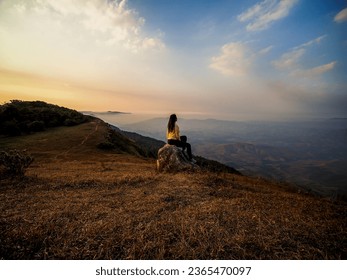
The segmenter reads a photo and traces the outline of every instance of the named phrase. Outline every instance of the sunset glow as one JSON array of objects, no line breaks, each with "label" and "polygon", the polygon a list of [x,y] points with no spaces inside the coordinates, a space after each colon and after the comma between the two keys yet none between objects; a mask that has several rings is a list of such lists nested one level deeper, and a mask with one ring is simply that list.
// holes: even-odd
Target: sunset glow
[{"label": "sunset glow", "polygon": [[190,112],[218,118],[270,119],[315,116],[345,116],[347,101],[347,88],[345,78],[347,71],[346,59],[347,37],[345,31],[347,22],[345,1],[319,1],[300,0],[196,1],[123,0],[119,1],[97,0],[2,0],[0,4],[0,103],[14,99],[29,100],[41,100],[79,110],[142,112]]}]

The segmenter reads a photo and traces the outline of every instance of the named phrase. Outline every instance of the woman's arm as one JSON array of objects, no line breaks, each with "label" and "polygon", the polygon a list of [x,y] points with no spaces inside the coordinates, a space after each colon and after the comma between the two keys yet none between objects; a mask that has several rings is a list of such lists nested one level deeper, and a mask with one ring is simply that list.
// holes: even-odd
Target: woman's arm
[{"label": "woman's arm", "polygon": [[175,126],[175,138],[178,140],[180,140],[180,134],[179,127],[176,123]]}]

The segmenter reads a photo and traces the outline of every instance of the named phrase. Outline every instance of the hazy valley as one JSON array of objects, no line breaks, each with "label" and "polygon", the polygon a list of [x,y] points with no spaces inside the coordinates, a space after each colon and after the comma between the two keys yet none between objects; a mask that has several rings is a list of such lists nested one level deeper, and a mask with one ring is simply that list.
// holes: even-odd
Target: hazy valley
[{"label": "hazy valley", "polygon": [[[326,119],[306,121],[278,122],[247,122],[225,121],[210,119],[205,120],[191,119],[179,119],[181,133],[187,135],[192,146],[194,153],[226,164],[236,168],[244,174],[254,176],[261,176],[298,185],[304,188],[324,195],[335,196],[339,194],[345,194],[347,190],[347,176],[346,172],[347,162],[347,119]],[[118,125],[124,130],[135,132],[165,141],[166,118],[156,118],[134,123],[126,123],[122,120],[122,116],[112,115],[100,115],[99,117]]]}]

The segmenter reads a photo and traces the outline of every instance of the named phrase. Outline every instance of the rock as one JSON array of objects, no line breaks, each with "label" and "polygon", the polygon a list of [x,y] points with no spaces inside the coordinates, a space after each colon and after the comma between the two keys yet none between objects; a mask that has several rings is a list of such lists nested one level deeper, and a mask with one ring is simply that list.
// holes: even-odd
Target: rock
[{"label": "rock", "polygon": [[160,148],[158,152],[157,166],[157,170],[161,172],[167,172],[190,171],[194,171],[199,170],[199,166],[189,161],[188,157],[185,155],[181,148],[171,145],[167,144]]}]

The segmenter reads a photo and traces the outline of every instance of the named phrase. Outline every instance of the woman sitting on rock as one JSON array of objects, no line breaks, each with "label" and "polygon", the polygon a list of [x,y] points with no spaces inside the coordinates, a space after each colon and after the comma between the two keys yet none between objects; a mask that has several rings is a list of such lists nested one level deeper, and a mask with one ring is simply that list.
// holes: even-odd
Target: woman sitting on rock
[{"label": "woman sitting on rock", "polygon": [[188,156],[190,161],[195,162],[195,161],[192,156],[191,147],[191,146],[187,141],[187,137],[185,136],[180,136],[179,127],[176,122],[177,122],[177,118],[176,114],[172,114],[169,119],[168,125],[167,128],[167,140],[168,144],[183,148],[183,152],[186,148],[187,150]]}]

